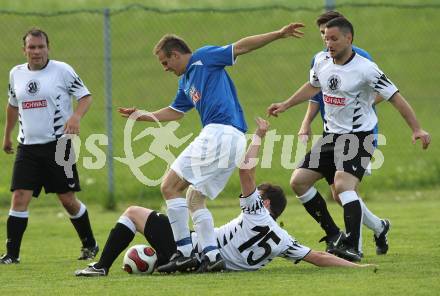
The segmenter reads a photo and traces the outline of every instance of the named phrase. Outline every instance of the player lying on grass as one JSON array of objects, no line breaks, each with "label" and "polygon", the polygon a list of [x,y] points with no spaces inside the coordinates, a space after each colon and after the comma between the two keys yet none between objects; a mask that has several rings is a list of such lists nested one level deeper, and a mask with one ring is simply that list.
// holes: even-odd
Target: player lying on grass
[{"label": "player lying on grass", "polygon": [[[220,253],[225,260],[227,270],[239,271],[260,269],[276,257],[281,257],[297,263],[302,260],[321,267],[333,266],[356,267],[368,266],[353,263],[325,252],[314,251],[307,247],[300,244],[277,224],[276,220],[286,207],[286,199],[281,188],[270,184],[262,184],[257,187],[255,183],[255,167],[253,163],[258,154],[261,140],[265,135],[269,126],[268,122],[262,119],[257,119],[257,128],[256,133],[249,147],[239,172],[242,191],[240,198],[241,213],[238,217],[215,230]],[[156,250],[158,257],[158,266],[168,261],[170,256],[177,250],[168,218],[164,215],[152,210],[143,207],[131,206],[126,210],[110,233],[99,262],[91,264],[84,269],[75,271],[76,276],[105,276],[120,253],[124,251],[133,239],[136,231],[142,233],[152,247]],[[197,192],[190,187],[186,193],[189,210],[194,211],[203,205],[199,202],[204,200]],[[192,232],[193,252],[200,254],[201,250],[196,232]],[[198,270],[205,270],[201,266]],[[183,272],[189,270],[178,270]]]}]

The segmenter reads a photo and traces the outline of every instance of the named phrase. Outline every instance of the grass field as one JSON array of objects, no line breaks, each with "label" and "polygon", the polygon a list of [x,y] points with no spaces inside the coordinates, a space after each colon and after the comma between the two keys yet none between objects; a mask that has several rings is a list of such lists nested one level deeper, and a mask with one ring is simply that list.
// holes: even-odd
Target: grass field
[{"label": "grass field", "polygon": [[[296,266],[283,259],[277,259],[260,271],[201,275],[185,275],[163,276],[155,273],[151,276],[130,276],[121,270],[122,256],[117,259],[108,277],[99,279],[77,278],[73,276],[73,271],[86,265],[74,259],[79,255],[79,242],[73,228],[61,208],[57,207],[53,198],[34,205],[22,247],[21,264],[10,266],[0,266],[1,295],[137,295],[141,294],[158,295],[319,295],[323,294],[336,295],[437,295],[440,284],[438,280],[438,273],[440,265],[439,242],[440,232],[436,226],[440,222],[437,213],[440,204],[436,191],[426,192],[420,197],[412,192],[397,192],[390,196],[381,196],[383,201],[368,202],[369,207],[380,216],[388,217],[392,222],[392,229],[389,236],[390,246],[389,254],[385,256],[376,256],[371,232],[365,228],[363,232],[365,263],[374,263],[379,265],[378,273],[374,273],[372,269],[362,269],[358,270],[335,268],[320,269],[303,262]],[[291,198],[285,213],[278,219],[284,223],[284,228],[302,243],[316,249],[322,249],[324,245],[316,243],[322,234],[317,224],[313,222],[296,200]],[[93,206],[89,209],[95,233],[101,247],[103,247],[108,233],[123,210],[122,205],[117,212],[102,211],[100,207]],[[221,207],[217,202],[210,205],[217,225],[224,223],[235,217],[239,211],[237,200],[223,201]],[[341,210],[333,202],[329,208],[340,226],[341,224]],[[137,235],[132,244],[145,242],[142,236]],[[5,229],[5,218],[0,218],[0,229]],[[0,232],[0,241],[4,241],[4,232]],[[158,208],[160,204],[150,204],[149,207]],[[7,211],[2,207],[1,212]]]}]

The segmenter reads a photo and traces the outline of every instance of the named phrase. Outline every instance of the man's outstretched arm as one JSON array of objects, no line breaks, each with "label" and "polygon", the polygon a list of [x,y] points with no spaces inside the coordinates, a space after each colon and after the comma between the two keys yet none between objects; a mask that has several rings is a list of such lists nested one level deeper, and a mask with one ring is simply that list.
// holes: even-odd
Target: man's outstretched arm
[{"label": "man's outstretched arm", "polygon": [[121,116],[126,118],[130,117],[133,113],[138,112],[136,121],[146,121],[151,122],[158,121],[162,122],[178,120],[185,116],[183,112],[179,112],[170,107],[166,107],[156,111],[152,112],[143,112],[134,107],[130,108],[125,108],[119,107],[118,111],[121,115]]},{"label": "man's outstretched arm", "polygon": [[241,39],[234,43],[234,58],[240,55],[245,54],[254,50],[262,47],[274,41],[283,38],[291,37],[300,38],[305,34],[297,29],[305,27],[302,23],[292,23],[285,26],[279,30],[267,33],[246,37]]},{"label": "man's outstretched arm", "polygon": [[243,196],[248,196],[254,192],[256,187],[255,178],[255,171],[257,162],[257,158],[262,141],[269,127],[269,122],[261,118],[256,118],[257,128],[254,136],[250,144],[246,153],[245,158],[240,167],[239,172],[241,188]]},{"label": "man's outstretched arm", "polygon": [[377,267],[376,265],[372,264],[357,264],[335,256],[327,252],[315,251],[311,250],[310,253],[305,256],[303,260],[307,262],[315,265],[321,267]]}]

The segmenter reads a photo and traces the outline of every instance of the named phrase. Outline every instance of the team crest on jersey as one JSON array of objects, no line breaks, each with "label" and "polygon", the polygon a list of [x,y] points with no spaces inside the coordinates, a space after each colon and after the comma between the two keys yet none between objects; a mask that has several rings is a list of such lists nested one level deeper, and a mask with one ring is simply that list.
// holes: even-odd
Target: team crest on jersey
[{"label": "team crest on jersey", "polygon": [[33,96],[35,95],[39,92],[40,88],[40,84],[38,80],[32,80],[28,82],[26,86],[26,91],[29,95]]},{"label": "team crest on jersey", "polygon": [[341,82],[341,78],[337,75],[333,75],[328,79],[327,84],[329,89],[333,91],[338,90],[340,88]]},{"label": "team crest on jersey", "polygon": [[192,85],[189,91],[189,94],[194,104],[195,104],[201,99],[201,95],[199,91],[193,86]]}]

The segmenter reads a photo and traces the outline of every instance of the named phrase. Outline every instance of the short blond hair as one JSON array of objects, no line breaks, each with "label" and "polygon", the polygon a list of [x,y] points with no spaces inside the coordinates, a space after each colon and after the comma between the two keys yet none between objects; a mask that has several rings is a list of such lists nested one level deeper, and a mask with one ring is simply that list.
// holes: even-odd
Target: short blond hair
[{"label": "short blond hair", "polygon": [[172,51],[177,51],[183,54],[188,54],[192,53],[192,52],[190,48],[184,40],[176,35],[172,34],[166,34],[161,38],[155,46],[153,50],[153,54],[158,55],[159,51],[163,51],[167,57],[170,57]]}]

